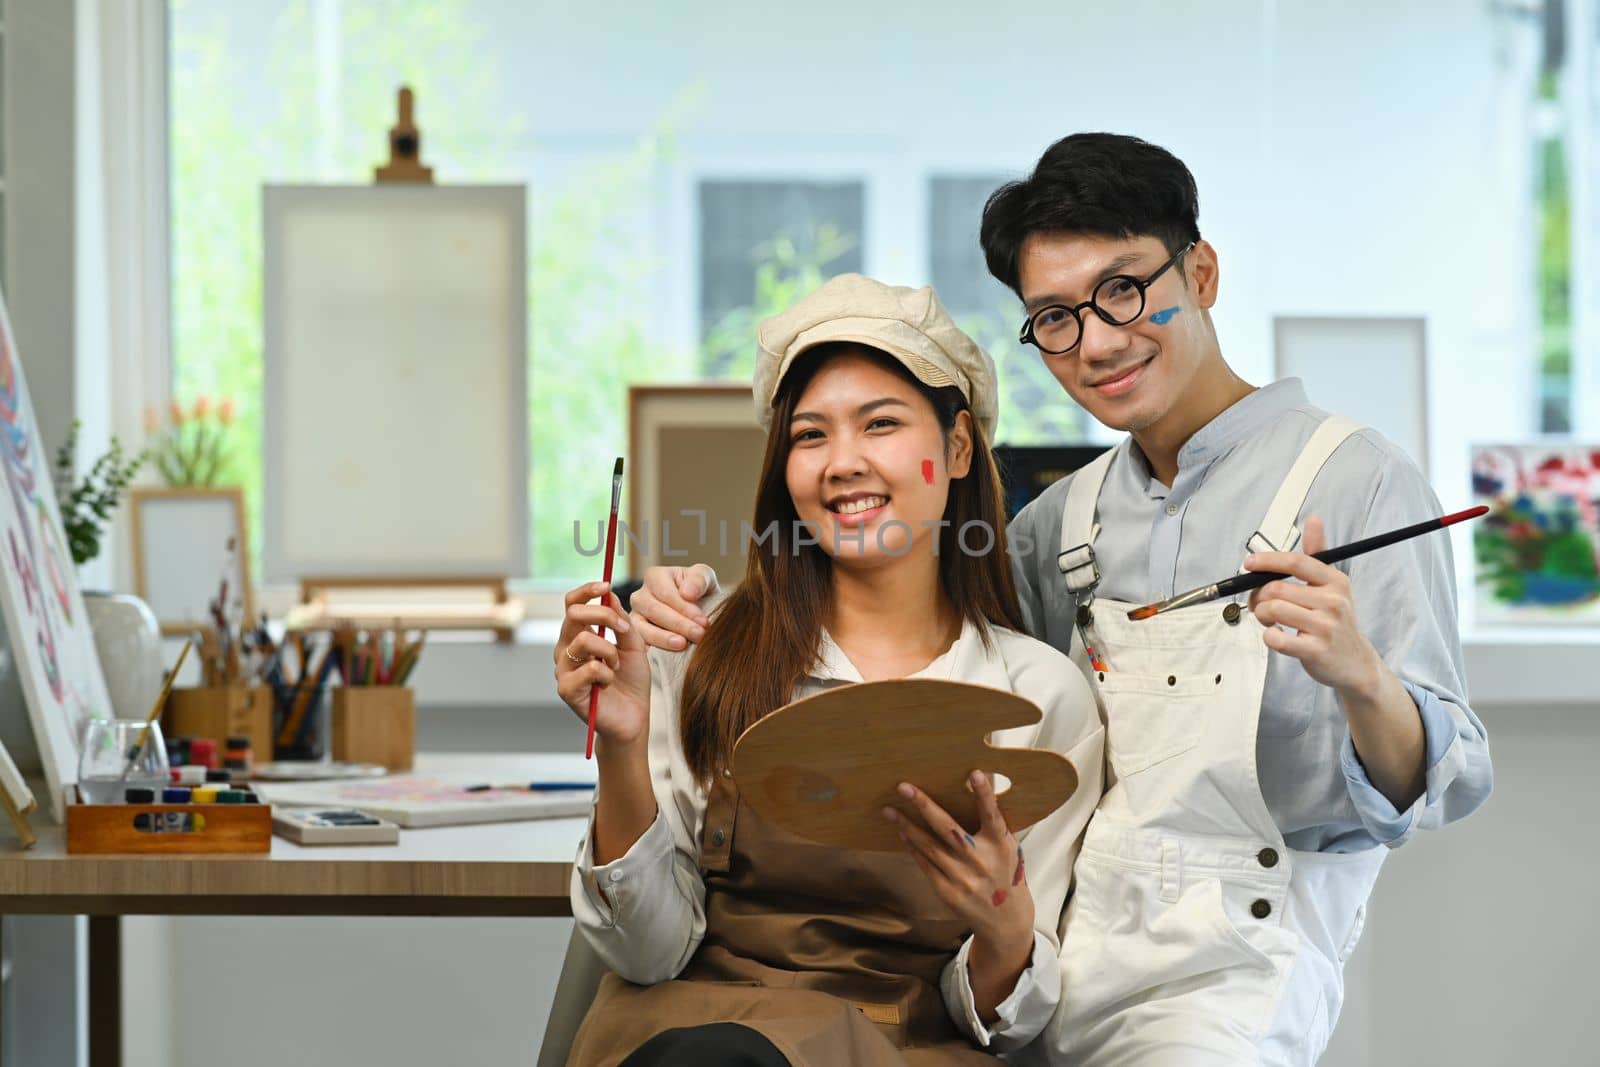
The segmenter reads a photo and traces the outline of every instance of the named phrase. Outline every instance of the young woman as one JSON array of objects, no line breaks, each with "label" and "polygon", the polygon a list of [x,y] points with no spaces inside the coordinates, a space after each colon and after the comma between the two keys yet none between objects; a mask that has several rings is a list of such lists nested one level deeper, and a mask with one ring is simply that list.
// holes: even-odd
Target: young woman
[{"label": "young woman", "polygon": [[[1079,839],[1101,791],[1102,731],[1087,684],[1061,653],[1023,635],[1004,543],[1000,488],[988,441],[996,411],[993,364],[955,325],[929,289],[909,290],[847,274],[763,324],[754,392],[770,437],[756,494],[755,531],[743,584],[720,605],[693,653],[650,652],[612,593],[598,582],[571,591],[557,656],[557,688],[578,715],[586,718],[591,687],[599,685],[597,805],[575,867],[572,900],[576,922],[611,970],[574,1041],[570,1064],[954,1064],[995,1062],[991,1053],[1020,1047],[1044,1029],[1060,996],[1057,929]],[[994,743],[1065,752],[1081,777],[1069,803],[1022,834],[1009,832],[979,767],[970,781],[984,813],[982,830],[970,836],[911,782],[900,788],[913,817],[884,809],[906,843],[902,854],[831,849],[791,836],[742,804],[730,766],[733,744],[744,728],[791,700],[852,682],[902,677],[956,678],[1015,691],[1043,709],[1039,725],[1001,732]],[[615,646],[594,633],[596,624],[615,630]],[[993,541],[973,533],[972,523],[986,524]]]}]

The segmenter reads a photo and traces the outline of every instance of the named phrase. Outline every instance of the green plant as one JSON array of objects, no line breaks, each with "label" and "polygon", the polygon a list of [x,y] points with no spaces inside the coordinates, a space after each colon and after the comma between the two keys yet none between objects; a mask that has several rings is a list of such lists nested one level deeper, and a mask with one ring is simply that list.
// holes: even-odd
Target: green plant
[{"label": "green plant", "polygon": [[54,471],[57,496],[64,530],[74,563],[80,566],[99,555],[102,535],[124,492],[148,456],[143,451],[127,459],[119,439],[112,436],[109,450],[95,461],[80,483],[76,481],[76,450],[81,423],[75,419],[66,439],[57,451]]}]

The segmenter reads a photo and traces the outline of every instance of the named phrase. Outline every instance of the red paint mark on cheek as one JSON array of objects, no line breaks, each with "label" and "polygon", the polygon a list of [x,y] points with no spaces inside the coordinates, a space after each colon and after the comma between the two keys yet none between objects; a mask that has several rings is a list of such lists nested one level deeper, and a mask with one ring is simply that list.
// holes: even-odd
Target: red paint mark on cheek
[{"label": "red paint mark on cheek", "polygon": [[997,889],[992,896],[992,905],[997,908],[1003,905],[1008,897],[1008,892],[1004,889]]},{"label": "red paint mark on cheek", "polygon": [[922,473],[926,484],[931,485],[934,483],[934,466],[931,459],[924,459],[922,462]]}]

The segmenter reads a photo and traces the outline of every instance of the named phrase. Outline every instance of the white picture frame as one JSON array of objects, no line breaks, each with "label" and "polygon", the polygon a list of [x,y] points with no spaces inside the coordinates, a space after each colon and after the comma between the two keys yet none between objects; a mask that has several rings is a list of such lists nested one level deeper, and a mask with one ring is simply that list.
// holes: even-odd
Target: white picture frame
[{"label": "white picture frame", "polygon": [[150,606],[165,636],[182,636],[214,624],[208,608],[220,591],[225,573],[228,584],[229,617],[236,617],[232,605],[241,603],[243,620],[254,620],[254,598],[249,563],[248,527],[243,492],[238,487],[212,488],[186,487],[164,488],[139,487],[129,490],[128,505],[133,544],[133,579],[136,594]]},{"label": "white picture frame", "polygon": [[1422,471],[1428,470],[1428,411],[1426,321],[1423,317],[1389,316],[1274,316],[1274,378],[1300,377],[1312,404],[1374,428],[1405,451]]},{"label": "white picture frame", "polygon": [[437,186],[427,182],[362,186],[267,185],[263,195],[264,253],[263,578],[269,584],[290,584],[305,578],[523,577],[529,572],[526,190],[522,185]]}]

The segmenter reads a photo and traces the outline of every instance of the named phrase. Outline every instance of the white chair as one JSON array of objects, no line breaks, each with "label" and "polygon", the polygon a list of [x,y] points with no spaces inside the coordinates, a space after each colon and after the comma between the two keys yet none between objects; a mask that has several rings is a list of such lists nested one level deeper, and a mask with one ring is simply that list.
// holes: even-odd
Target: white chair
[{"label": "white chair", "polygon": [[595,996],[602,977],[607,973],[606,966],[575,926],[569,940],[537,1060],[537,1067],[563,1067],[567,1060],[574,1037]]}]

